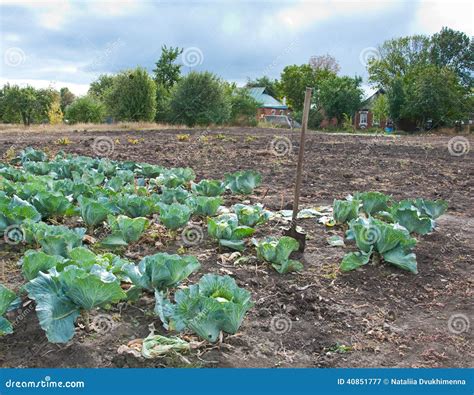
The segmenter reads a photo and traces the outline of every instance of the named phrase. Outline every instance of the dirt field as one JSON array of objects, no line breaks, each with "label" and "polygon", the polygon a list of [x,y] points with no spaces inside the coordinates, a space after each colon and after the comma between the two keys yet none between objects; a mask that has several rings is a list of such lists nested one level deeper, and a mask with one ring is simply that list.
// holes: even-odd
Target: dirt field
[{"label": "dirt field", "polygon": [[[251,290],[255,304],[237,335],[225,336],[222,344],[203,348],[187,357],[143,362],[117,353],[117,348],[133,339],[147,336],[152,321],[161,333],[159,322],[152,314],[154,300],[151,294],[133,305],[120,305],[105,314],[113,318],[111,327],[101,333],[87,333],[80,327],[72,342],[60,346],[47,343],[31,305],[9,319],[15,323],[15,334],[0,339],[0,367],[123,367],[162,366],[272,367],[463,367],[473,366],[473,266],[474,226],[473,181],[474,169],[472,152],[457,156],[451,154],[447,144],[453,136],[409,136],[385,137],[310,133],[307,142],[302,194],[302,207],[319,206],[358,191],[375,190],[391,194],[397,199],[418,197],[448,200],[448,213],[439,219],[437,229],[431,234],[420,237],[415,250],[420,274],[414,275],[386,265],[368,265],[359,270],[345,274],[338,271],[339,262],[350,247],[340,248],[330,247],[325,239],[332,234],[344,235],[341,229],[324,227],[313,218],[300,221],[310,238],[305,253],[295,257],[304,263],[305,269],[300,274],[280,275],[263,263],[235,266],[221,261],[215,243],[206,238],[203,243],[187,251],[201,260],[202,268],[193,280],[208,272],[233,275],[239,285]],[[0,133],[0,158],[12,145],[16,151],[25,146],[94,156],[93,144],[96,137],[107,136],[115,143],[111,159],[141,161],[172,167],[190,166],[195,170],[198,178],[223,178],[224,173],[241,169],[257,169],[263,174],[263,183],[249,200],[263,203],[272,210],[291,209],[298,135],[276,130],[232,129],[228,130],[172,130],[124,132],[77,132],[38,134]],[[1,257],[7,265],[6,286],[18,287],[22,277],[15,263],[23,249],[2,245]],[[276,156],[270,148],[275,135],[289,136],[293,146],[288,155]],[[158,251],[154,245],[140,244],[130,248],[126,255],[135,259]],[[258,230],[257,237],[281,232],[276,225],[269,223]],[[175,251],[180,242],[163,246],[160,250]],[[188,141],[178,141],[177,134],[190,133]],[[65,137],[71,141],[69,145],[58,145],[58,139]],[[474,138],[465,136],[473,148]],[[227,198],[227,204],[237,201]]]}]

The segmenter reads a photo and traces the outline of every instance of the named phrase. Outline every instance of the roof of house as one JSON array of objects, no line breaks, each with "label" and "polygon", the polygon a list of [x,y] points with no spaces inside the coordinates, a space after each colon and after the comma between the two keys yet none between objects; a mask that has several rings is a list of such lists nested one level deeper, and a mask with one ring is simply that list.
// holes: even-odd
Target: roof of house
[{"label": "roof of house", "polygon": [[371,110],[375,100],[379,95],[384,94],[385,94],[385,90],[383,88],[379,88],[381,89],[378,89],[371,95],[364,100],[363,101],[361,105],[360,110]]},{"label": "roof of house", "polygon": [[254,99],[260,103],[262,103],[261,108],[289,109],[288,107],[273,97],[266,93],[266,87],[254,87],[252,88],[248,88],[249,93]]}]

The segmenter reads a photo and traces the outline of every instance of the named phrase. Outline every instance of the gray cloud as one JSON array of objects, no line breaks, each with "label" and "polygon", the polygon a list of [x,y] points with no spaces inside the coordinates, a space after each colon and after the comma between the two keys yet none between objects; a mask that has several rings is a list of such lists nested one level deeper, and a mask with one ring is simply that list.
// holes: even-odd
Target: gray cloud
[{"label": "gray cloud", "polygon": [[87,84],[101,73],[110,73],[140,65],[151,71],[163,44],[184,47],[197,47],[203,53],[202,63],[196,66],[195,70],[209,70],[228,80],[243,82],[248,77],[254,78],[265,74],[277,78],[285,65],[306,63],[311,55],[330,53],[338,59],[344,74],[365,76],[365,69],[359,59],[360,52],[367,47],[373,47],[391,37],[409,34],[413,16],[413,5],[391,3],[372,12],[371,8],[375,3],[358,3],[362,10],[355,9],[355,13],[332,9],[330,4],[308,12],[303,20],[306,10],[297,2],[223,2],[208,1],[152,2],[148,1],[137,4],[116,2],[117,8],[89,8],[72,3],[64,8],[52,6],[48,9],[31,6],[2,5],[0,19],[2,27],[1,45],[3,56],[9,48],[20,48],[26,57],[20,65],[11,66],[3,62],[1,72],[4,79],[35,79]]}]

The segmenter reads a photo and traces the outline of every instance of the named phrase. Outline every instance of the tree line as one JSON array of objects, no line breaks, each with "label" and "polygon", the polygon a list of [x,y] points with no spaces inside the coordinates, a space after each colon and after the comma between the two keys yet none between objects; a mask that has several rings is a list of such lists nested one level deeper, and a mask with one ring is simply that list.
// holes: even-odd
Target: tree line
[{"label": "tree line", "polygon": [[[6,84],[0,91],[0,116],[3,123],[53,123],[102,122],[108,119],[116,121],[151,121],[193,125],[225,124],[256,125],[256,110],[260,104],[253,99],[245,88],[263,86],[270,95],[287,102],[297,120],[301,118],[305,87],[314,87],[313,101],[309,121],[312,128],[319,127],[323,119],[334,119],[337,125],[344,124],[363,104],[362,78],[339,75],[340,66],[332,55],[313,56],[307,64],[286,66],[277,80],[265,76],[249,81],[243,89],[209,72],[194,72],[184,75],[178,60],[183,50],[179,48],[163,46],[161,54],[151,74],[141,67],[120,72],[114,75],[101,75],[91,83],[87,95],[77,98],[65,87],[56,92],[53,88],[39,89]],[[474,46],[472,39],[465,34],[448,28],[444,28],[432,36],[417,35],[388,40],[378,47],[376,56],[369,60],[367,67],[370,82],[374,88],[381,89],[385,94],[378,97],[372,109],[376,118],[390,118],[397,125],[424,128],[428,120],[436,126],[451,125],[473,113],[473,94]]]}]

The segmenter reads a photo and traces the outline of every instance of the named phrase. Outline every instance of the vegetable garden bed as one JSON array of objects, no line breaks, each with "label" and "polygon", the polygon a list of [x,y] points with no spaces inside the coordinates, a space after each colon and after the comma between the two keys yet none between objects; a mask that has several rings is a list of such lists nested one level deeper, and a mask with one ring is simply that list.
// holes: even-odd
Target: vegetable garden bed
[{"label": "vegetable garden bed", "polygon": [[[66,174],[59,179],[81,180],[66,193],[51,194],[41,190],[18,190],[19,182],[2,183],[4,192],[12,188],[35,208],[35,224],[42,217],[48,228],[22,227],[26,239],[36,233],[30,244],[2,244],[3,283],[18,294],[26,278],[34,282],[39,273],[34,268],[39,261],[43,268],[68,266],[61,262],[53,262],[26,250],[35,246],[86,266],[89,260],[104,262],[108,272],[120,278],[121,270],[132,281],[123,281],[97,309],[95,304],[71,297],[76,323],[67,334],[51,331],[49,340],[69,341],[65,343],[49,343],[40,327],[31,299],[41,300],[31,285],[26,286],[21,308],[6,314],[13,327],[13,334],[0,338],[0,363],[4,366],[458,366],[467,366],[467,360],[459,353],[470,353],[471,331],[453,332],[449,322],[454,315],[473,316],[468,302],[471,292],[472,234],[461,232],[461,226],[472,218],[466,178],[473,171],[469,155],[462,158],[450,157],[443,138],[433,137],[429,145],[420,137],[398,139],[317,135],[310,136],[303,190],[305,207],[319,209],[353,192],[375,190],[393,195],[396,200],[420,197],[433,200],[443,198],[449,202],[449,214],[439,217],[437,229],[419,239],[415,249],[419,273],[415,275],[387,265],[368,265],[347,274],[338,270],[343,256],[356,247],[331,247],[326,240],[332,236],[344,236],[343,226],[327,227],[313,217],[300,220],[310,236],[307,252],[290,256],[303,265],[302,271],[279,274],[286,267],[301,269],[299,265],[286,260],[264,263],[275,258],[263,251],[263,243],[255,250],[249,238],[253,236],[258,246],[268,236],[281,238],[280,220],[267,218],[266,208],[273,213],[290,208],[293,156],[276,154],[271,149],[274,131],[235,130],[228,133],[192,131],[189,141],[178,141],[174,132],[106,134],[113,144],[110,160],[95,161],[90,172],[85,158],[75,169],[80,175]],[[209,273],[220,276],[206,279],[236,279],[236,285],[228,284],[231,293],[242,293],[243,299],[233,298],[242,307],[243,326],[222,323],[209,328],[209,320],[190,323],[195,316],[177,316],[174,294],[195,287],[219,309],[233,299],[227,292],[207,292],[201,278]],[[155,359],[137,358],[132,351],[150,344],[150,323],[158,334],[169,337],[177,333],[164,329],[163,322],[170,330],[183,325],[181,339],[191,345],[184,355],[177,352]],[[49,146],[49,160],[61,150],[95,157],[94,145],[100,135],[67,134],[72,144]],[[0,153],[9,155],[8,149],[13,143],[17,152],[28,145],[44,149],[48,136],[34,136],[28,141],[19,141],[16,135],[0,136]],[[41,179],[41,174],[52,171],[38,152],[30,150],[18,165]],[[165,253],[195,258],[178,264],[180,273],[157,280],[146,267],[165,267],[171,259]],[[253,205],[263,202],[265,209],[246,210],[245,206],[234,207],[240,218],[227,213],[208,228],[207,216],[215,217],[219,204],[228,208],[243,203]],[[121,193],[112,207],[104,208],[111,199],[88,194],[84,185]],[[85,246],[94,252],[77,248],[84,231],[65,237],[65,229],[50,226],[86,227]],[[92,278],[82,269],[66,270],[89,284]],[[74,288],[69,277],[59,274],[66,295]],[[186,170],[166,170],[162,168],[191,167],[198,173],[192,185],[193,172]],[[226,179],[223,174],[244,170],[258,170],[258,174],[241,172]],[[142,198],[155,191],[160,197],[151,203]],[[67,168],[59,157],[55,174]],[[137,166],[128,160],[156,164]],[[388,163],[398,171],[384,171]],[[221,181],[197,183],[206,178]],[[236,252],[246,246],[241,258]],[[9,208],[12,213],[18,202],[14,202]],[[65,181],[57,191],[65,191]],[[23,256],[23,267],[16,266]]]}]

